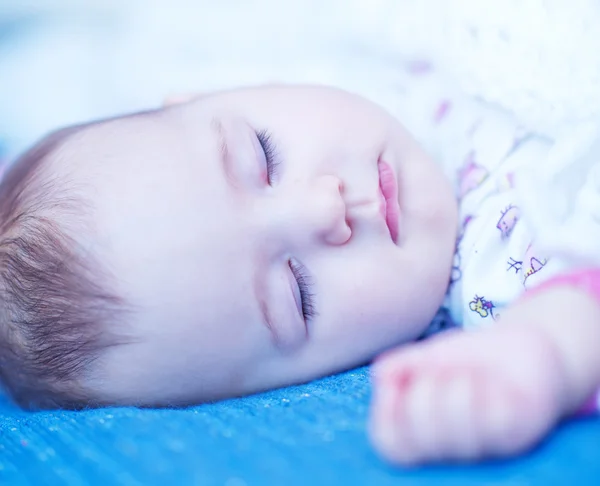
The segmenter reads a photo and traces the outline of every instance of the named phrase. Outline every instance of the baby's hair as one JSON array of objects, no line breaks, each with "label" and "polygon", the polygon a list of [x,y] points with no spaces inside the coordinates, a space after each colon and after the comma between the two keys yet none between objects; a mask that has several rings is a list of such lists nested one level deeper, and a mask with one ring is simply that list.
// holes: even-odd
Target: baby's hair
[{"label": "baby's hair", "polygon": [[109,290],[109,279],[92,254],[84,251],[75,235],[86,227],[78,222],[85,219],[86,204],[65,181],[54,176],[50,161],[61,157],[64,144],[79,129],[65,129],[48,136],[22,156],[8,171],[0,185],[0,382],[13,399],[22,406],[29,408],[83,407],[93,401],[84,384],[92,365],[105,348],[120,344],[111,329],[124,311],[123,300]]}]

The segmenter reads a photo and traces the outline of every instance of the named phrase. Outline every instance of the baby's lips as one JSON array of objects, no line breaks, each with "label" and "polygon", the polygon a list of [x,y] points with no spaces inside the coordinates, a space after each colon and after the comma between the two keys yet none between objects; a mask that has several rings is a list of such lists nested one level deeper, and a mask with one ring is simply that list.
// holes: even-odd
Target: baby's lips
[{"label": "baby's lips", "polygon": [[398,242],[399,224],[399,216],[400,214],[398,198],[398,184],[395,173],[390,165],[380,158],[378,162],[379,184],[381,192],[385,201],[385,213],[384,217],[392,239],[396,243]]}]

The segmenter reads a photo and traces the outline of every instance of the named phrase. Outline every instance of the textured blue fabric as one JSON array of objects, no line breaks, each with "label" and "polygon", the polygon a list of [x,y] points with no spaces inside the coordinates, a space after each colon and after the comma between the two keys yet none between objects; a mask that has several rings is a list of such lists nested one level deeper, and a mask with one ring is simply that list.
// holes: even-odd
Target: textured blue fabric
[{"label": "textured blue fabric", "polygon": [[440,467],[411,470],[394,469],[381,462],[370,449],[364,432],[370,389],[367,370],[363,368],[306,385],[184,410],[141,410],[133,408],[118,408],[77,412],[55,412],[27,413],[11,407],[7,401],[0,403],[0,484],[19,485],[221,485],[225,486],[358,484],[382,486],[396,484],[409,485],[492,485],[503,484],[526,485],[600,485],[600,420],[592,419],[574,421],[560,428],[548,441],[532,454],[512,461],[483,464],[471,467]]}]

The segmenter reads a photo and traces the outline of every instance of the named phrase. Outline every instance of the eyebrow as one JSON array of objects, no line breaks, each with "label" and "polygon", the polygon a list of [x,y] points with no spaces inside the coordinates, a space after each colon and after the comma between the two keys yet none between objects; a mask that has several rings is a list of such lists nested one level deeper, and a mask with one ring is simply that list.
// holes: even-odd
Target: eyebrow
[{"label": "eyebrow", "polygon": [[223,168],[226,180],[231,186],[236,187],[238,186],[238,182],[232,167],[231,156],[227,141],[228,138],[227,131],[221,121],[217,118],[213,118],[211,122],[211,127],[215,132],[217,136],[220,163]]}]

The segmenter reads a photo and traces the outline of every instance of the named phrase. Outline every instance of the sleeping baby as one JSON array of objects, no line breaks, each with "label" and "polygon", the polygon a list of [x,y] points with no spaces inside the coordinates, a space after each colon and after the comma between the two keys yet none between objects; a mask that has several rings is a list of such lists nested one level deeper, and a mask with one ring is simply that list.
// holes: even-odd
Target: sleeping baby
[{"label": "sleeping baby", "polygon": [[[377,450],[393,463],[410,464],[444,460],[467,461],[512,455],[536,445],[564,417],[596,411],[600,372],[600,225],[600,180],[590,128],[575,131],[561,143],[507,112],[522,106],[526,115],[535,115],[529,104],[559,73],[519,94],[495,85],[488,97],[476,92],[477,82],[505,72],[500,62],[513,58],[498,55],[498,63],[484,62],[510,39],[511,29],[474,29],[470,23],[465,31],[482,45],[494,45],[487,55],[467,55],[463,45],[455,51],[481,68],[480,78],[469,76],[473,96],[459,95],[426,59],[408,61],[394,94],[382,106],[340,89],[316,86],[262,86],[183,97],[161,109],[65,128],[45,137],[11,166],[0,184],[0,380],[17,403],[32,408],[103,406],[107,405],[184,406],[299,383],[375,360],[370,435]],[[508,111],[498,109],[500,92],[510,92]],[[505,79],[533,82],[524,72]],[[548,122],[560,104],[554,104],[544,119]],[[576,79],[572,65],[567,79]]]},{"label": "sleeping baby", "polygon": [[390,460],[403,463],[448,459],[465,460],[516,453],[536,443],[563,417],[582,409],[600,383],[600,304],[600,271],[540,251],[517,201],[519,170],[547,154],[549,144],[483,109],[461,108],[457,100],[443,99],[431,114],[431,127],[465,128],[453,144],[465,152],[457,167],[459,176],[452,182],[392,115],[369,101],[337,89],[312,86],[265,86],[209,94],[153,111],[62,129],[42,140],[11,167],[0,186],[0,279],[3,297],[1,379],[16,401],[28,407],[75,407],[111,405],[180,406],[241,395],[300,382],[368,362],[381,352],[424,336],[441,305],[447,306],[454,321],[476,331],[447,333],[391,351],[376,364],[372,428],[373,443]]}]

